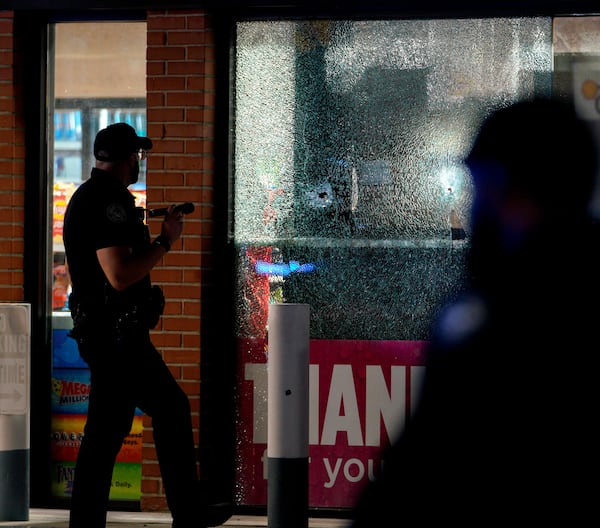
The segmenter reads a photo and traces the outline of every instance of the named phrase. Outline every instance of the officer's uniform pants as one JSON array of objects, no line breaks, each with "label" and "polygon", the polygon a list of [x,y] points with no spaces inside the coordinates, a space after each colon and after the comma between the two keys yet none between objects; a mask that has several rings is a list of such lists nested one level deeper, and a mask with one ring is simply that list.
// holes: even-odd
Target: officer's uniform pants
[{"label": "officer's uniform pants", "polygon": [[192,525],[194,516],[198,516],[198,477],[189,401],[150,340],[148,331],[134,337],[122,338],[95,336],[79,345],[80,353],[90,367],[91,383],[87,421],[76,464],[70,515],[70,528],[104,528],[114,464],[123,442],[131,430],[136,407],[151,417],[155,445],[168,506],[178,525]]}]

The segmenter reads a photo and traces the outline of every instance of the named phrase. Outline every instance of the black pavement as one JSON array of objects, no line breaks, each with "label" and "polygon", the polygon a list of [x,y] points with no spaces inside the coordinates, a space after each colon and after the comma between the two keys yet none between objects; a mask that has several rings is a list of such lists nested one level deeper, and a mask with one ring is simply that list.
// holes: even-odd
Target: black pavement
[{"label": "black pavement", "polygon": [[[169,513],[159,512],[112,512],[108,512],[107,528],[171,528],[171,517]],[[29,520],[25,521],[0,521],[0,527],[4,528],[15,527],[44,528],[68,528],[68,511],[59,509],[34,509],[30,509]],[[268,518],[264,516],[234,515],[221,527],[228,528],[268,528]],[[309,518],[309,528],[348,528],[349,520],[324,518]]]}]

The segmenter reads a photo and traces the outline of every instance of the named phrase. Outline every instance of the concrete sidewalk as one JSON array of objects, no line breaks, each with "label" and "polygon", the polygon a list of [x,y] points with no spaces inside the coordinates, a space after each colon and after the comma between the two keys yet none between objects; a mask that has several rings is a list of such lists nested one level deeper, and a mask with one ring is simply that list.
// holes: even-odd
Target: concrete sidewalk
[{"label": "concrete sidewalk", "polygon": [[[142,527],[153,528],[171,528],[171,514],[164,512],[108,512],[107,528],[138,528]],[[0,522],[0,527],[61,528],[68,528],[68,510],[54,509],[38,509],[32,508],[30,512],[29,521],[10,521]],[[264,516],[233,515],[222,527],[229,528],[263,528],[268,527],[268,518]],[[309,528],[345,528],[349,526],[349,520],[322,518],[309,518]]]}]

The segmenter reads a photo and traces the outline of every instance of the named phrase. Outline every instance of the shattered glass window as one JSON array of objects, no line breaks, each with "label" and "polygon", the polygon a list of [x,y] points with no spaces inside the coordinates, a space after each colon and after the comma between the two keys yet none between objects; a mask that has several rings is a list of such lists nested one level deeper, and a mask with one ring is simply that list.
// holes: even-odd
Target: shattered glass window
[{"label": "shattered glass window", "polygon": [[236,249],[238,336],[264,337],[269,302],[308,302],[311,312],[311,339],[426,339],[434,312],[462,288],[465,251],[469,243],[469,212],[472,196],[470,177],[462,161],[482,119],[493,109],[533,94],[549,94],[552,86],[552,23],[550,18],[353,21],[245,21],[237,23],[235,62],[231,239]]}]

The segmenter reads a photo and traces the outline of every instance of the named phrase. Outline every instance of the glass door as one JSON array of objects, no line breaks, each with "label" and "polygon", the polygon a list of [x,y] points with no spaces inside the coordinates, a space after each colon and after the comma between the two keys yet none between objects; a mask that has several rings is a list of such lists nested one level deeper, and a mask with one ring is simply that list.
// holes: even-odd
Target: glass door
[{"label": "glass door", "polygon": [[[76,457],[82,436],[87,410],[87,397],[89,390],[89,371],[79,355],[75,341],[67,336],[72,324],[68,303],[70,284],[62,237],[64,213],[71,195],[80,184],[88,178],[94,165],[93,144],[96,133],[111,123],[124,121],[133,126],[140,135],[146,135],[146,22],[70,22],[55,24],[52,29],[54,54],[50,61],[53,66],[53,77],[48,84],[53,90],[49,119],[52,129],[49,133],[49,154],[52,188],[52,268],[51,272],[52,324],[51,472],[50,494],[59,501],[70,496]],[[129,503],[140,499],[141,478],[142,417],[140,411],[136,416],[130,436],[126,440],[117,460],[110,497],[112,501]],[[131,187],[138,206],[145,207],[146,173],[141,171],[138,184]]]}]

